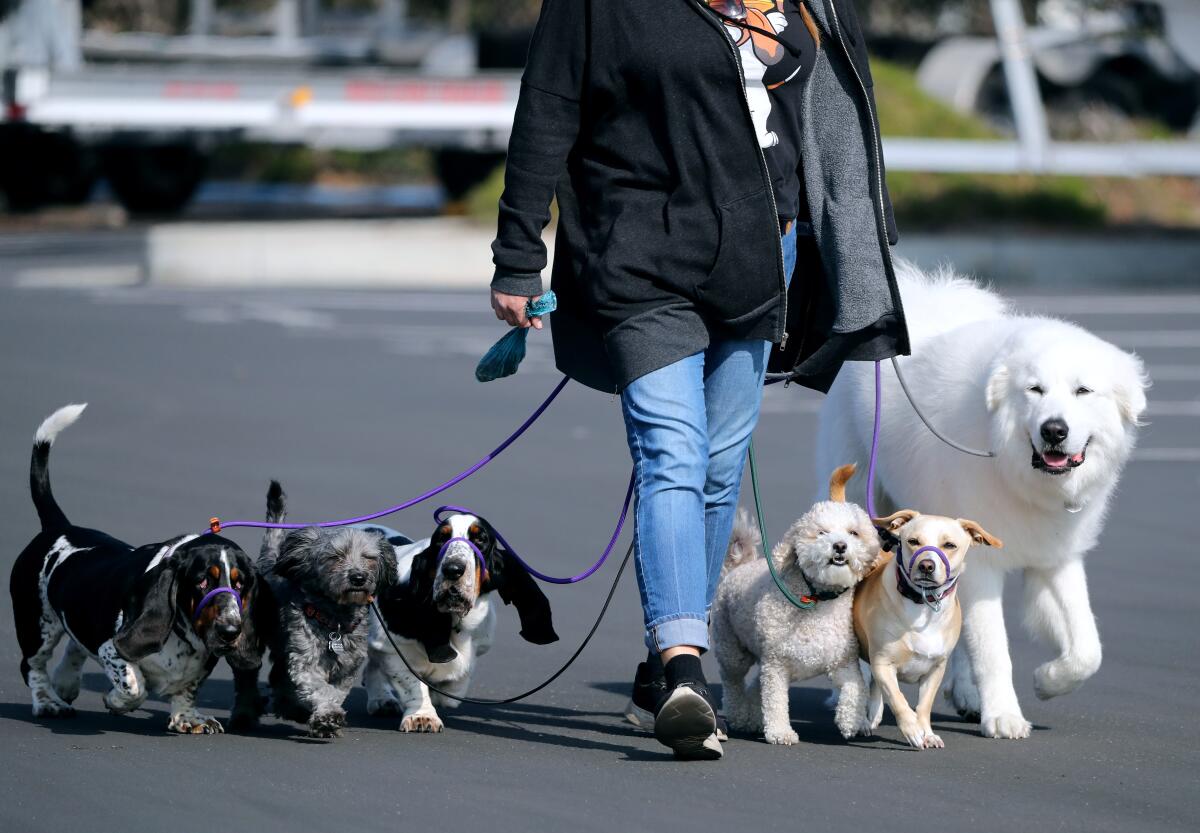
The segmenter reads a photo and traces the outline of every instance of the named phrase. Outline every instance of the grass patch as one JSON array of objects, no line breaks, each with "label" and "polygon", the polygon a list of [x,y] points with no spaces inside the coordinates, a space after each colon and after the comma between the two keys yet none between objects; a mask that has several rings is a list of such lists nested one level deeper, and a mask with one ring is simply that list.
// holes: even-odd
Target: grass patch
[{"label": "grass patch", "polygon": [[368,185],[391,185],[429,182],[433,180],[432,154],[428,149],[408,147],[368,151],[314,148],[301,145],[282,145],[263,143],[234,143],[217,146],[211,163],[210,174],[212,178],[289,184]]}]

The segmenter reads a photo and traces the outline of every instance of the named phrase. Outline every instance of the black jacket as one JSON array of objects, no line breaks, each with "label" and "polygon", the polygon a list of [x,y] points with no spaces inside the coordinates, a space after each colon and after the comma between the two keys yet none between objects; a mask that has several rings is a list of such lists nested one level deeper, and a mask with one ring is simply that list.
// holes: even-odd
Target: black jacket
[{"label": "black jacket", "polygon": [[[715,17],[697,0],[545,0],[525,71],[510,146],[494,256],[493,288],[510,294],[539,295],[547,256],[540,237],[556,190],[560,212],[552,281],[560,307],[551,317],[558,367],[577,381],[613,392],[640,376],[700,350],[717,338],[756,338],[784,342],[787,307],[775,198],[743,92],[739,57]],[[809,206],[828,279],[800,275],[794,291],[802,309],[789,316],[806,329],[805,356],[788,357],[788,363],[817,357],[820,367],[800,368],[799,379],[825,389],[844,358],[879,358],[908,350],[887,247],[895,232],[885,191],[865,50],[850,0],[819,0],[812,11],[830,36],[802,94],[823,101],[824,93],[850,95],[826,123],[837,122],[838,147],[828,147],[828,134],[807,130],[803,147]],[[842,315],[840,307],[862,301],[869,320]],[[860,259],[863,245],[875,253]]]}]

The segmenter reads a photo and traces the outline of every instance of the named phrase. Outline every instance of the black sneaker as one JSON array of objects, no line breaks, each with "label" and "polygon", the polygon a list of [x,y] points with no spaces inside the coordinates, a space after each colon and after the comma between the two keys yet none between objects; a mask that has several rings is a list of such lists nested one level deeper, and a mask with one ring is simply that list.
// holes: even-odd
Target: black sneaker
[{"label": "black sneaker", "polygon": [[674,657],[665,669],[667,692],[657,707],[654,722],[654,733],[657,740],[672,749],[676,757],[685,760],[714,760],[722,757],[723,750],[716,734],[716,714],[709,701],[709,697],[698,657],[685,655]]},{"label": "black sneaker", "polygon": [[[636,671],[630,698],[624,709],[624,716],[632,725],[652,733],[659,703],[665,700],[668,689],[665,676],[660,661],[648,661],[639,663]],[[728,728],[725,719],[718,714],[710,692],[704,689],[704,694],[716,716],[716,737],[723,742],[728,740]]]}]

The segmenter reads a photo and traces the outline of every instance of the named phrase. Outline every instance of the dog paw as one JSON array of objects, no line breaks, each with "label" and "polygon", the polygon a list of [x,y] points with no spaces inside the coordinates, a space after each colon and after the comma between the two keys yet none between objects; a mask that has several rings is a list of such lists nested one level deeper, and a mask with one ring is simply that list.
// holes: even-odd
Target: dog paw
[{"label": "dog paw", "polygon": [[188,713],[176,713],[171,715],[167,730],[183,734],[224,734],[224,729],[217,719],[195,712]]},{"label": "dog paw", "polygon": [[256,697],[254,703],[235,703],[230,716],[230,728],[237,731],[247,731],[255,729],[259,724],[260,717],[266,713],[266,698]]},{"label": "dog paw", "polygon": [[35,697],[32,708],[34,718],[57,719],[75,717],[75,710],[71,705],[55,696],[47,694],[39,697]]},{"label": "dog paw", "polygon": [[1036,695],[1039,699],[1045,700],[1068,694],[1077,688],[1098,669],[1099,662],[1091,663],[1079,662],[1069,658],[1059,658],[1039,666],[1034,672],[1034,687]]},{"label": "dog paw", "polygon": [[981,713],[981,702],[977,686],[970,682],[957,681],[946,688],[944,693],[945,700],[952,704],[958,714],[967,721],[979,722]]},{"label": "dog paw", "polygon": [[134,710],[140,706],[143,701],[141,697],[129,697],[114,688],[109,691],[103,698],[104,704],[109,711],[115,714],[123,714]]},{"label": "dog paw", "polygon": [[442,721],[437,715],[419,714],[405,716],[400,724],[399,731],[407,733],[439,733],[443,731],[444,726]]},{"label": "dog paw", "polygon": [[917,722],[902,721],[899,726],[901,732],[909,744],[916,749],[922,749],[926,748],[926,742],[927,735]]},{"label": "dog paw", "polygon": [[939,748],[944,748],[945,745],[942,739],[937,735],[931,732],[925,732],[923,744],[925,749]]},{"label": "dog paw", "polygon": [[872,736],[879,723],[865,718],[858,725],[854,733],[856,736],[863,737],[867,737]]},{"label": "dog paw", "polygon": [[985,717],[982,721],[981,732],[985,737],[1007,739],[1020,739],[1029,737],[1033,726],[1018,712]]},{"label": "dog paw", "polygon": [[367,706],[367,711],[370,716],[377,717],[381,717],[398,716],[402,714],[402,708],[398,700],[394,698],[377,700],[369,700]]},{"label": "dog paw", "polygon": [[776,745],[796,745],[799,741],[799,736],[794,730],[789,727],[783,729],[777,728],[767,729],[764,733],[764,738],[768,743]]},{"label": "dog paw", "polygon": [[308,720],[308,733],[310,737],[319,738],[333,738],[340,737],[345,723],[345,712],[337,711],[315,714]]}]

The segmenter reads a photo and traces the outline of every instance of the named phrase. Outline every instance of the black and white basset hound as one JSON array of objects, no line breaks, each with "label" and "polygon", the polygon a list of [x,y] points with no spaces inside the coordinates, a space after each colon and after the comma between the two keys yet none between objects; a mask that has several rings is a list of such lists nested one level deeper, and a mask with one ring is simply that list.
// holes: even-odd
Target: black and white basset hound
[{"label": "black and white basset hound", "polygon": [[[99,531],[72,525],[54,499],[48,476],[49,451],[57,434],[77,420],[85,405],[71,405],[57,411],[43,422],[35,435],[30,472],[31,492],[43,529],[15,560],[10,582],[17,635],[22,654],[21,671],[31,691],[34,717],[67,717],[75,714],[71,704],[79,694],[82,665],[90,657],[101,665],[112,686],[103,701],[112,712],[123,713],[138,708],[152,692],[170,697],[169,729],[181,733],[222,733],[220,722],[196,711],[196,692],[220,657],[233,655],[255,637],[249,612],[259,588],[252,560],[233,542],[214,534],[182,536],[136,548]],[[47,669],[55,648],[65,633],[68,639],[65,653],[51,676]]]},{"label": "black and white basset hound", "polygon": [[[490,602],[493,590],[503,602],[517,607],[523,639],[538,645],[557,641],[549,602],[534,580],[499,541],[486,519],[463,513],[446,516],[430,538],[414,542],[394,530],[370,524],[367,528],[382,533],[395,548],[400,582],[379,597],[379,607],[393,638],[416,673],[451,695],[466,696],[478,659],[492,647],[497,607]],[[372,617],[368,639],[368,660],[363,679],[368,695],[368,712],[373,715],[401,715],[401,732],[440,732],[444,726],[435,707],[452,708],[460,702],[430,691],[401,661],[376,618]]]}]

